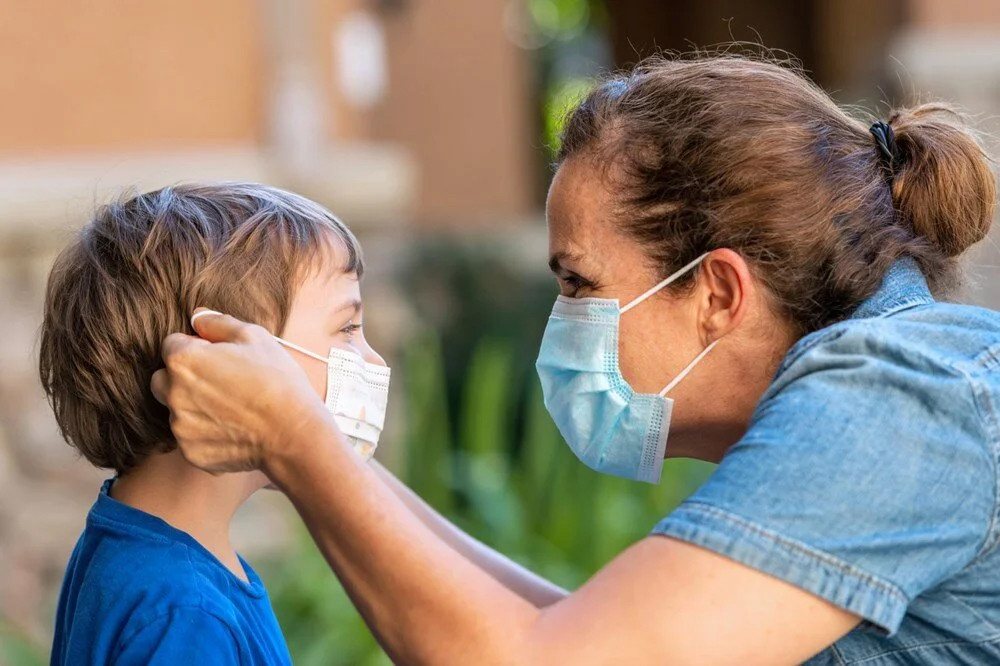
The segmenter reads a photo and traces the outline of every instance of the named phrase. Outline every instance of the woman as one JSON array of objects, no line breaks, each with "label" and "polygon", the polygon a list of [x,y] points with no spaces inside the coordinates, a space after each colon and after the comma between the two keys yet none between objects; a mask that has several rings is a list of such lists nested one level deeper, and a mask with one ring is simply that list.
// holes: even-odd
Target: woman
[{"label": "woman", "polygon": [[547,206],[551,263],[561,289],[537,361],[547,406],[571,449],[598,471],[656,482],[663,454],[721,461],[713,476],[683,504],[578,590],[565,593],[468,538],[389,476],[356,456],[291,359],[261,329],[225,316],[200,316],[197,339],[174,334],[164,342],[165,371],[154,377],[154,389],[171,410],[175,435],[190,461],[216,472],[260,467],[291,498],[326,557],[390,657],[401,663],[914,663],[1000,661],[1000,532],[997,467],[1000,450],[1000,314],[936,301],[931,297],[957,282],[956,257],[988,233],[995,196],[994,178],[982,150],[949,109],[936,105],[895,112],[871,126],[851,118],[800,74],[778,65],[728,56],[681,61],[654,59],[595,88],[569,117]]}]

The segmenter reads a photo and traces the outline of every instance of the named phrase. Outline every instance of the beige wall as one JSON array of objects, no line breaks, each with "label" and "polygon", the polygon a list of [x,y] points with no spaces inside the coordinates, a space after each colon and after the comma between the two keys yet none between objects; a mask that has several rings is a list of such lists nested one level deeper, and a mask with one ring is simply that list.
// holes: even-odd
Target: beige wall
[{"label": "beige wall", "polygon": [[[364,0],[173,0],[166,2],[99,0],[78,4],[7,0],[0,23],[0,140],[0,159],[99,154],[135,151],[206,149],[230,145],[256,145],[286,147],[289,141],[310,146],[328,141],[385,141],[401,146],[414,158],[419,188],[413,217],[436,225],[463,226],[528,215],[539,207],[530,86],[530,56],[505,37],[503,12],[508,0],[478,0],[474,2],[410,2],[376,13],[386,32],[388,86],[385,98],[371,109],[351,108],[337,89],[332,34],[345,13],[378,6]],[[310,79],[304,104],[281,105],[289,74]]]},{"label": "beige wall", "polygon": [[983,29],[995,30],[1000,24],[1000,3],[995,0],[909,0],[911,21],[915,26],[933,28],[964,27],[977,27]]},{"label": "beige wall", "polygon": [[116,149],[151,148],[257,141],[262,130],[261,54],[256,3],[243,0],[172,0],[168,2],[130,2],[99,0],[78,3],[5,0],[0,21],[0,133],[0,156]]},{"label": "beige wall", "polygon": [[532,149],[537,142],[531,124],[533,110],[530,98],[531,73],[529,55],[515,46],[504,34],[503,11],[507,0],[477,0],[473,2],[411,2],[384,17],[390,49],[389,96],[372,117],[372,134],[408,146],[421,171],[416,215],[429,223],[458,226],[492,223],[499,219],[525,215],[540,207],[535,195]]}]

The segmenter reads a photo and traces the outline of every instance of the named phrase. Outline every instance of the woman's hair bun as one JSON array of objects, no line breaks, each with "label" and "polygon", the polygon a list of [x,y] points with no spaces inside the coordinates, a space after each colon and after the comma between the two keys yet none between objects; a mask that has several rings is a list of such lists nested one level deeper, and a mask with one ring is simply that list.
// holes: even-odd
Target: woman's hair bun
[{"label": "woman's hair bun", "polygon": [[893,201],[904,224],[909,224],[916,234],[925,238],[947,257],[954,257],[985,237],[991,225],[996,195],[996,183],[988,156],[960,113],[945,104],[925,104],[914,108],[897,110],[888,117],[895,136],[895,156],[893,168]]}]

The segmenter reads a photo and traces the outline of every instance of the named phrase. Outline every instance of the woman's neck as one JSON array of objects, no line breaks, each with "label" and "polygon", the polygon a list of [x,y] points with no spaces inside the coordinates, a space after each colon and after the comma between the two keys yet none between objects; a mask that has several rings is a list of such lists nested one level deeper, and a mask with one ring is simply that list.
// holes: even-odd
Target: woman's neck
[{"label": "woman's neck", "polygon": [[229,524],[236,510],[259,486],[245,474],[230,474],[214,476],[187,463],[179,451],[175,450],[169,453],[152,455],[136,467],[117,479],[109,493],[115,500],[160,518],[175,528],[186,532],[210,552],[237,577],[247,582],[247,576],[229,539]]}]

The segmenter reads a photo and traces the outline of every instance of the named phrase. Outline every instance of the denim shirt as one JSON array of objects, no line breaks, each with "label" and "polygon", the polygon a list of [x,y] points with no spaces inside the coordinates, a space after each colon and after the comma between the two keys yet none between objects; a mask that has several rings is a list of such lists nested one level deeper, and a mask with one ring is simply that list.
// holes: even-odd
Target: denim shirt
[{"label": "denim shirt", "polygon": [[790,350],[754,412],[746,434],[727,453],[708,481],[654,528],[654,532],[694,543],[795,585],[863,618],[857,627],[806,664],[1000,663],[1000,522],[998,518],[998,460],[1000,456],[1000,313],[975,307],[935,302],[915,261],[903,258],[892,266],[879,289],[849,319],[806,336]]}]

